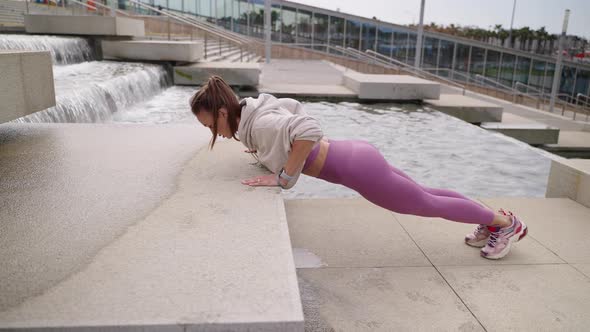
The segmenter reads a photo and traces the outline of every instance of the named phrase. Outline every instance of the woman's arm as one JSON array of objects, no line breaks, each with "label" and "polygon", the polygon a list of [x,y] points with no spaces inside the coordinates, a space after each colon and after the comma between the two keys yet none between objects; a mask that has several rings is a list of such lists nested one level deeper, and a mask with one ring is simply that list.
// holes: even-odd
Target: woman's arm
[{"label": "woman's arm", "polygon": [[[292,146],[291,153],[289,154],[287,162],[283,168],[286,175],[290,176],[294,174],[307,158],[313,148],[315,142],[308,140],[295,140]],[[281,184],[285,185],[289,182],[285,179],[281,179]]]},{"label": "woman's arm", "polygon": [[[305,140],[295,140],[292,145],[292,148],[287,161],[283,168],[285,173],[290,176],[294,174],[300,166],[306,159],[313,148],[315,141]],[[244,184],[254,186],[278,186],[276,174],[267,175],[257,176],[253,178],[241,181]],[[282,185],[287,185],[288,181],[285,179],[281,179]]]}]

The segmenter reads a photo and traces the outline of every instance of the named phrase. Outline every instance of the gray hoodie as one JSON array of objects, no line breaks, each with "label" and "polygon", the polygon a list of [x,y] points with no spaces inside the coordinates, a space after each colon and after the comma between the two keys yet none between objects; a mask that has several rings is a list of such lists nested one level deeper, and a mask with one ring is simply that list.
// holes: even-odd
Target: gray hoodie
[{"label": "gray hoodie", "polygon": [[[282,98],[278,99],[272,95],[263,93],[256,98],[246,98],[241,101],[243,105],[238,131],[238,136],[240,140],[248,149],[257,151],[258,160],[273,173],[277,174],[286,164],[294,140],[308,140],[317,143],[324,136],[319,121],[305,113],[302,106],[298,101],[288,98]],[[284,187],[289,189],[295,184],[302,170],[304,164],[303,162],[294,174],[288,174],[294,178]]]}]

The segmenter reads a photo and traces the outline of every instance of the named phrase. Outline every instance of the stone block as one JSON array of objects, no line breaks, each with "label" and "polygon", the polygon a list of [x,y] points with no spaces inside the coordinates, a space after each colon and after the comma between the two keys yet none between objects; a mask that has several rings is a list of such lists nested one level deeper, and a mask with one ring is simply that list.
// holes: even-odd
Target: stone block
[{"label": "stone block", "polygon": [[346,71],[343,76],[343,85],[358,94],[359,99],[376,100],[413,100],[438,99],[440,95],[440,84],[438,83],[406,75],[390,75],[364,74],[351,71]]},{"label": "stone block", "polygon": [[102,40],[102,54],[105,59],[137,60],[158,61],[177,61],[192,62],[197,61],[202,58],[204,51],[203,42],[177,41],[161,41],[149,40],[127,41],[114,41]]},{"label": "stone block", "polygon": [[438,111],[451,115],[469,123],[498,122],[502,121],[503,107],[490,103],[473,98],[458,94],[441,94],[439,100],[426,100],[425,103]]},{"label": "stone block", "polygon": [[144,21],[122,17],[100,16],[85,16],[63,15],[30,15],[24,15],[26,33],[58,34],[77,35],[91,35],[120,36],[141,37],[145,36]]},{"label": "stone block", "polygon": [[40,52],[36,51],[0,51],[0,91],[0,123],[10,121],[56,105],[51,56],[49,52],[45,51]]},{"label": "stone block", "polygon": [[178,66],[174,67],[174,83],[178,85],[202,85],[210,76],[215,75],[221,76],[230,86],[252,86],[256,87],[259,83],[260,67],[257,63],[235,62],[204,62],[183,66]]},{"label": "stone block", "polygon": [[580,159],[564,159],[560,161],[553,160],[552,162],[547,186],[546,197],[556,198],[559,197],[567,197],[585,206],[590,208],[590,160]]}]

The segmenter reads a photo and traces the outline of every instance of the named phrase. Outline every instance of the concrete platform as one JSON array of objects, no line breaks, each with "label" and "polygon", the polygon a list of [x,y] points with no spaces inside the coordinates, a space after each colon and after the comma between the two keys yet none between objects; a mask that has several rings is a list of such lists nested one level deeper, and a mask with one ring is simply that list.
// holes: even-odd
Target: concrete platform
[{"label": "concrete platform", "polygon": [[532,145],[553,144],[558,142],[560,130],[557,128],[522,117],[513,114],[505,113],[501,123],[495,122],[485,122],[480,124],[482,128],[499,132],[507,136],[509,136]]},{"label": "concrete platform", "polygon": [[0,51],[0,95],[0,123],[6,122],[55,106],[55,95],[51,56],[49,52],[25,51]]},{"label": "concrete platform", "polygon": [[569,199],[557,198],[508,198],[480,199],[484,204],[495,210],[501,207],[514,211],[530,226],[529,236],[515,245],[509,255],[502,260],[492,261],[480,257],[478,249],[463,244],[463,236],[473,230],[474,225],[457,223],[438,218],[425,218],[391,213],[367,202],[362,198],[340,199],[289,200],[285,202],[304,310],[306,331],[344,330],[365,331],[445,330],[493,331],[585,330],[590,322],[587,309],[590,305],[590,245],[586,239],[590,228],[590,209]]},{"label": "concrete platform", "polygon": [[256,87],[259,83],[260,67],[257,63],[239,62],[203,62],[184,66],[174,66],[174,84],[181,85],[202,85],[212,75],[220,75],[230,86],[249,86]]},{"label": "concrete platform", "polygon": [[459,94],[441,94],[439,100],[424,100],[425,104],[430,106],[436,110],[458,118],[469,123],[498,122],[502,121],[503,108],[495,104]]},{"label": "concrete platform", "polygon": [[211,132],[196,123],[185,125],[0,124],[0,269],[0,330],[24,329],[138,331],[302,331],[303,316],[282,198],[276,188],[253,188],[242,185],[239,180],[261,173],[261,169],[250,164],[250,156],[244,154],[241,143],[219,140],[212,152],[207,147]]},{"label": "concrete platform", "polygon": [[547,186],[546,197],[567,197],[589,208],[590,208],[590,160],[586,159],[564,159],[560,160],[552,160],[548,183]]},{"label": "concrete platform", "polygon": [[590,159],[590,132],[578,131],[561,130],[559,134],[559,139],[557,144],[547,144],[541,147],[542,149],[566,158],[581,158]]},{"label": "concrete platform", "polygon": [[365,74],[351,71],[344,72],[342,85],[357,93],[359,99],[374,100],[398,100],[396,101],[411,100],[438,99],[440,95],[440,83],[429,81],[412,76],[402,75],[389,75]]},{"label": "concrete platform", "polygon": [[202,58],[204,54],[204,46],[202,42],[180,41],[165,41],[145,40],[123,41],[115,41],[101,40],[103,58],[107,59],[126,60],[168,61],[196,62]]},{"label": "concrete platform", "polygon": [[146,35],[143,21],[129,18],[105,16],[95,16],[55,15],[24,14],[25,29],[27,33],[52,34],[81,35],[114,36],[142,37]]}]

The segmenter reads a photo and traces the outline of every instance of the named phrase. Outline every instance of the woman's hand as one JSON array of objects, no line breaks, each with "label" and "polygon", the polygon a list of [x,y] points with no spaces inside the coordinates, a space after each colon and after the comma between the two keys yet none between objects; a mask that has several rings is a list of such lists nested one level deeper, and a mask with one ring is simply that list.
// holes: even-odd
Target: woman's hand
[{"label": "woman's hand", "polygon": [[241,181],[242,184],[252,186],[278,186],[276,174],[271,174],[267,175],[263,175],[244,180]]}]

